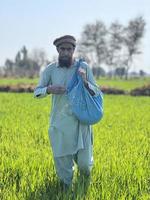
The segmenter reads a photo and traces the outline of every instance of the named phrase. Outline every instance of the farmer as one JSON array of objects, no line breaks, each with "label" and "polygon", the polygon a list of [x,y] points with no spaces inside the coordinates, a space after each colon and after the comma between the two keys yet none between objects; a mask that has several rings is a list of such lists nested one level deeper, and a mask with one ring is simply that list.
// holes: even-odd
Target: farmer
[{"label": "farmer", "polygon": [[[93,143],[92,127],[89,125],[82,124],[73,114],[68,104],[66,93],[66,89],[67,83],[72,76],[75,72],[76,68],[77,60],[73,57],[76,45],[76,39],[70,35],[66,35],[59,38],[55,39],[53,43],[56,47],[58,54],[58,62],[52,63],[47,66],[41,75],[40,80],[38,85],[34,91],[34,96],[38,98],[42,98],[48,96],[46,95],[52,94],[52,106],[50,119],[49,136],[53,154],[56,171],[61,183],[63,183],[63,186],[67,188],[71,186],[73,175],[74,163],[76,163],[78,167],[81,176],[89,178],[90,174],[93,163],[93,155],[92,151]],[[82,62],[78,72],[81,76],[84,82],[85,87],[89,91],[91,95],[97,95],[99,90],[95,83],[95,81],[91,70],[86,62]]]}]

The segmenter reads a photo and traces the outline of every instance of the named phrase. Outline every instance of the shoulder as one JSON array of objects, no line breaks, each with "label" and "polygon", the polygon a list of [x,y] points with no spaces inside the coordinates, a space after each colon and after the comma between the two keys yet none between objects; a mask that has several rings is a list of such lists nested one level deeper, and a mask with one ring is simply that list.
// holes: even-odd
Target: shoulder
[{"label": "shoulder", "polygon": [[57,66],[56,62],[54,62],[49,64],[44,68],[43,73],[51,73]]},{"label": "shoulder", "polygon": [[55,62],[48,64],[45,69],[47,71],[51,71],[57,67],[57,63]]}]

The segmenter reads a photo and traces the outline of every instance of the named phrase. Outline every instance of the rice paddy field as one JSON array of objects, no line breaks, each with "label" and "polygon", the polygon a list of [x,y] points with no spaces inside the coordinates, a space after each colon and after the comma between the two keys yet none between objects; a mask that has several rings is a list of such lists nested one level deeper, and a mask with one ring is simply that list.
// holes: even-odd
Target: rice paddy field
[{"label": "rice paddy field", "polygon": [[[91,182],[86,192],[77,175],[76,170],[73,182],[73,195],[70,190],[68,193],[62,192],[57,180],[48,134],[49,115],[50,111],[51,101],[49,96],[42,99],[34,99],[33,94],[23,93],[0,93],[0,114],[1,162],[0,171],[1,181],[0,185],[1,189],[0,199],[5,200],[50,200],[69,199],[106,200],[146,200],[150,199],[149,186],[150,185],[149,154],[150,120],[150,97],[134,97],[126,95],[104,95],[104,116],[101,122],[93,126],[94,134],[94,165],[92,171]],[[126,86],[122,83],[126,89],[131,88],[130,84]]]}]

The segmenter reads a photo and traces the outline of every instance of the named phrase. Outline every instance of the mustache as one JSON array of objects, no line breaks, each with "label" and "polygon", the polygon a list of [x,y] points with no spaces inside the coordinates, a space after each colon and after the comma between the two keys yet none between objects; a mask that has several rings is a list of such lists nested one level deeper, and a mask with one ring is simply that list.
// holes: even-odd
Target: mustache
[{"label": "mustache", "polygon": [[70,59],[70,57],[66,56],[62,56],[58,58],[62,59]]}]

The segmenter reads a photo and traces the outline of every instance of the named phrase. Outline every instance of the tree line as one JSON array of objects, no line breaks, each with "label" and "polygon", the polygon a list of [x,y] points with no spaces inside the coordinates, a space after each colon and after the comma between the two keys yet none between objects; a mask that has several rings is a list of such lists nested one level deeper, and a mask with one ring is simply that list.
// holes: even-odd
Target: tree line
[{"label": "tree line", "polygon": [[6,58],[5,65],[1,70],[1,74],[6,77],[29,77],[31,78],[36,77],[40,74],[39,73],[41,66],[46,65],[48,62],[46,52],[42,49],[33,49],[30,55],[29,54],[27,49],[24,45],[17,53],[13,62],[12,60]]},{"label": "tree line", "polygon": [[[84,26],[80,37],[78,41],[78,46],[75,54],[79,57],[83,57],[92,67],[93,72],[96,77],[105,76],[106,72],[105,67],[109,68],[109,72],[106,74],[110,77],[114,76],[118,76],[121,78],[128,78],[129,69],[130,69],[138,55],[142,54],[141,49],[141,42],[144,35],[146,22],[142,16],[139,16],[130,20],[126,26],[117,21],[111,23],[111,24],[108,28],[102,20],[98,20],[93,23],[89,23]],[[6,59],[5,66],[1,69],[1,73],[4,76],[34,77],[39,75],[40,68],[44,65],[46,66],[50,61],[48,59],[46,53],[43,49],[34,49],[30,55],[29,54],[27,49],[24,45],[17,53],[14,60]],[[141,68],[140,75],[142,76],[144,75],[144,71]]]},{"label": "tree line", "polygon": [[[121,77],[124,76],[127,80],[129,70],[137,56],[142,53],[140,44],[142,39],[144,35],[146,22],[142,16],[140,16],[133,19],[128,22],[127,26],[123,26],[122,24],[117,21],[114,22],[107,28],[103,21],[97,21],[93,23],[85,25],[85,26],[81,35],[80,41],[79,43],[78,52],[81,57],[85,57],[90,63],[93,67],[96,66],[95,73],[97,70],[99,75],[100,71],[99,67],[104,66],[108,66],[110,71],[110,76],[117,74]],[[102,68],[101,72],[103,72]]]}]

